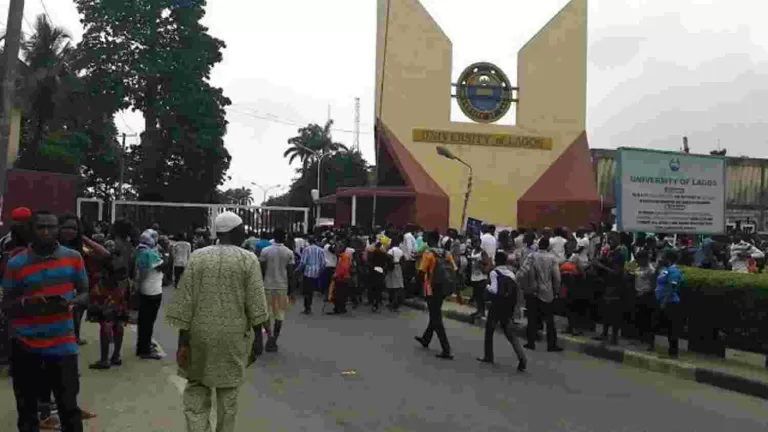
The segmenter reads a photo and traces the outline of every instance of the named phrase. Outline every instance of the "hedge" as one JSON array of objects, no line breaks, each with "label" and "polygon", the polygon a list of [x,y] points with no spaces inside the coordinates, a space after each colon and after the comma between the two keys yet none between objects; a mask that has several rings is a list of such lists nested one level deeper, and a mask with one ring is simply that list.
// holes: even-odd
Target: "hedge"
[{"label": "hedge", "polygon": [[684,281],[681,297],[687,317],[687,331],[690,349],[724,356],[725,347],[741,350],[768,354],[768,276],[764,274],[746,274],[720,270],[708,270],[682,266]]}]

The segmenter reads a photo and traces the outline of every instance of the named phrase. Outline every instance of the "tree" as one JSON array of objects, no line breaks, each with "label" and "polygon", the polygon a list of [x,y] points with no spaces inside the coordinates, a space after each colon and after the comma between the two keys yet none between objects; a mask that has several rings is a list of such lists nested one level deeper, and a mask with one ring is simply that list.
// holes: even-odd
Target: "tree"
[{"label": "tree", "polygon": [[314,154],[311,150],[323,154],[347,149],[344,145],[333,141],[331,134],[331,128],[334,122],[330,120],[322,127],[316,124],[310,124],[298,130],[298,135],[289,139],[288,142],[290,146],[284,153],[284,157],[289,159],[289,164],[292,164],[297,157],[301,161],[303,168],[306,169],[308,161],[312,158]]},{"label": "tree", "polygon": [[135,108],[144,114],[145,130],[135,154],[140,168],[133,172],[131,179],[142,199],[159,199],[178,201],[215,201],[217,187],[225,181],[231,158],[225,147],[223,138],[226,133],[225,107],[231,103],[221,90],[209,84],[211,68],[222,60],[223,42],[209,35],[200,21],[204,15],[205,0],[136,0],[129,2],[122,0],[74,0],[85,26],[81,49],[87,54],[84,62],[87,75],[100,78],[94,90],[111,96],[118,109]]},{"label": "tree", "polygon": [[[69,151],[76,151],[83,148],[84,144],[81,137],[77,138],[72,134],[66,134],[68,139],[61,135],[46,138],[46,134],[52,130],[52,123],[60,111],[57,109],[69,88],[73,49],[70,43],[71,37],[65,28],[52,26],[43,14],[35,20],[34,32],[22,45],[22,56],[28,68],[24,91],[28,104],[25,117],[26,141],[21,151],[19,163],[21,167],[33,169],[42,169],[44,165],[53,165],[66,160],[68,164],[77,162],[80,156],[73,154],[64,155]],[[68,141],[70,149],[56,148],[55,142],[61,142],[62,138]],[[47,161],[41,160],[48,156],[54,158]]]},{"label": "tree", "polygon": [[[321,196],[327,196],[335,193],[339,187],[354,187],[367,186],[369,182],[370,167],[359,151],[351,150],[343,150],[323,159],[321,177]],[[286,194],[271,198],[264,205],[275,206],[311,207],[313,203],[311,197],[311,190],[316,188],[317,163],[313,162],[307,169],[297,169],[298,176],[293,182],[289,190]]]},{"label": "tree", "polygon": [[252,205],[254,200],[253,201],[252,192],[249,188],[241,187],[242,188],[231,189],[231,188],[224,191],[218,191],[218,202],[224,204],[248,205]]}]

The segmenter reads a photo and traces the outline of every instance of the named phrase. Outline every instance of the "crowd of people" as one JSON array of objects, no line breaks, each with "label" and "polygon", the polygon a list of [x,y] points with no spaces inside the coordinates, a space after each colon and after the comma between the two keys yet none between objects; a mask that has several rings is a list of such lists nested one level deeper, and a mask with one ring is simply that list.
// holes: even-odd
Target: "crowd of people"
[{"label": "crowd of people", "polygon": [[[568,331],[577,335],[603,328],[594,338],[616,345],[622,330],[634,327],[639,333],[626,336],[643,339],[652,350],[659,324],[668,331],[670,356],[676,357],[684,319],[680,309],[683,278],[677,264],[746,272],[761,271],[765,254],[738,233],[727,239],[704,239],[694,246],[692,238],[665,235],[625,234],[597,225],[571,232],[563,228],[500,230],[485,224],[477,235],[425,230],[411,223],[400,230],[392,225],[366,232],[354,227],[316,231],[303,236],[277,229],[270,233],[247,233],[240,216],[227,211],[215,219],[216,242],[204,231],[166,235],[157,223],[140,232],[128,219],[85,227],[76,215],[14,209],[10,231],[0,242],[3,293],[0,326],[0,353],[9,356],[20,431],[59,426],[63,431],[82,431],[82,421],[96,415],[78,407],[78,347],[87,343],[80,334],[83,317],[99,325],[99,357],[88,366],[97,371],[121,366],[125,326],[134,320],[137,325],[136,356],[144,360],[163,358],[151,339],[166,285],[176,286],[165,314],[168,323],[179,330],[178,366],[188,380],[184,395],[185,414],[190,431],[208,424],[212,394],[216,389],[220,430],[233,426],[238,392],[246,368],[265,352],[276,352],[288,307],[299,294],[303,299],[303,314],[312,315],[318,295],[323,305],[334,306],[327,314],[340,315],[366,304],[374,314],[385,308],[395,313],[407,297],[425,297],[430,321],[416,341],[427,349],[436,334],[440,346],[439,359],[454,358],[442,319],[442,304],[448,296],[470,292],[475,318],[487,316],[482,363],[494,363],[493,335],[498,325],[515,350],[519,372],[527,369],[525,349],[534,350],[544,326],[548,352],[559,352],[554,316],[558,311],[568,317]],[[517,324],[527,314],[526,345],[517,340]]]}]

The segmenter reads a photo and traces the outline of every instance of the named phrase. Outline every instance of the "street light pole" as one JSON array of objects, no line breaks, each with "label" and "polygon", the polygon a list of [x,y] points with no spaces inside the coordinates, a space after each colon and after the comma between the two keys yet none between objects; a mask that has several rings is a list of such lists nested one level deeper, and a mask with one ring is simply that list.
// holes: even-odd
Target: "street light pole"
[{"label": "street light pole", "polygon": [[[321,164],[324,157],[332,153],[329,152],[325,153],[321,153],[317,151],[300,144],[294,142],[293,146],[294,145],[307,151],[314,155],[317,159],[317,183],[318,199],[319,201],[321,191]],[[318,202],[316,205],[316,222],[320,215],[320,203]]]},{"label": "street light pole", "polygon": [[462,228],[463,232],[466,232],[467,210],[473,184],[473,171],[471,166],[462,160],[457,158],[456,160],[466,166],[469,170],[468,183],[464,201],[462,215]]},{"label": "street light pole", "polygon": [[263,193],[263,200],[261,203],[262,207],[267,200],[267,195],[270,190],[283,187],[282,185],[278,185],[270,186],[266,187],[266,188],[254,182],[251,182],[250,184],[259,188]]},{"label": "street light pole", "polygon": [[443,146],[439,146],[435,149],[439,155],[448,159],[457,161],[465,166],[469,169],[469,175],[466,193],[464,202],[463,206],[461,226],[463,232],[466,232],[466,228],[467,212],[468,204],[471,194],[473,183],[473,171],[471,166],[467,163],[458,157],[453,154],[450,150]]}]

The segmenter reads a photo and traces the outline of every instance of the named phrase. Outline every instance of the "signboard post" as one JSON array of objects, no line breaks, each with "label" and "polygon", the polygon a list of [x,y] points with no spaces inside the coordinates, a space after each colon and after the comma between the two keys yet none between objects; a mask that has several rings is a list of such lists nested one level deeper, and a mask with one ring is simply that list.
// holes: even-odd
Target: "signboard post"
[{"label": "signboard post", "polygon": [[686,154],[630,148],[618,148],[616,160],[616,188],[617,226],[619,231],[654,232],[676,234],[721,234],[725,232],[725,220],[727,168],[725,157]]}]

